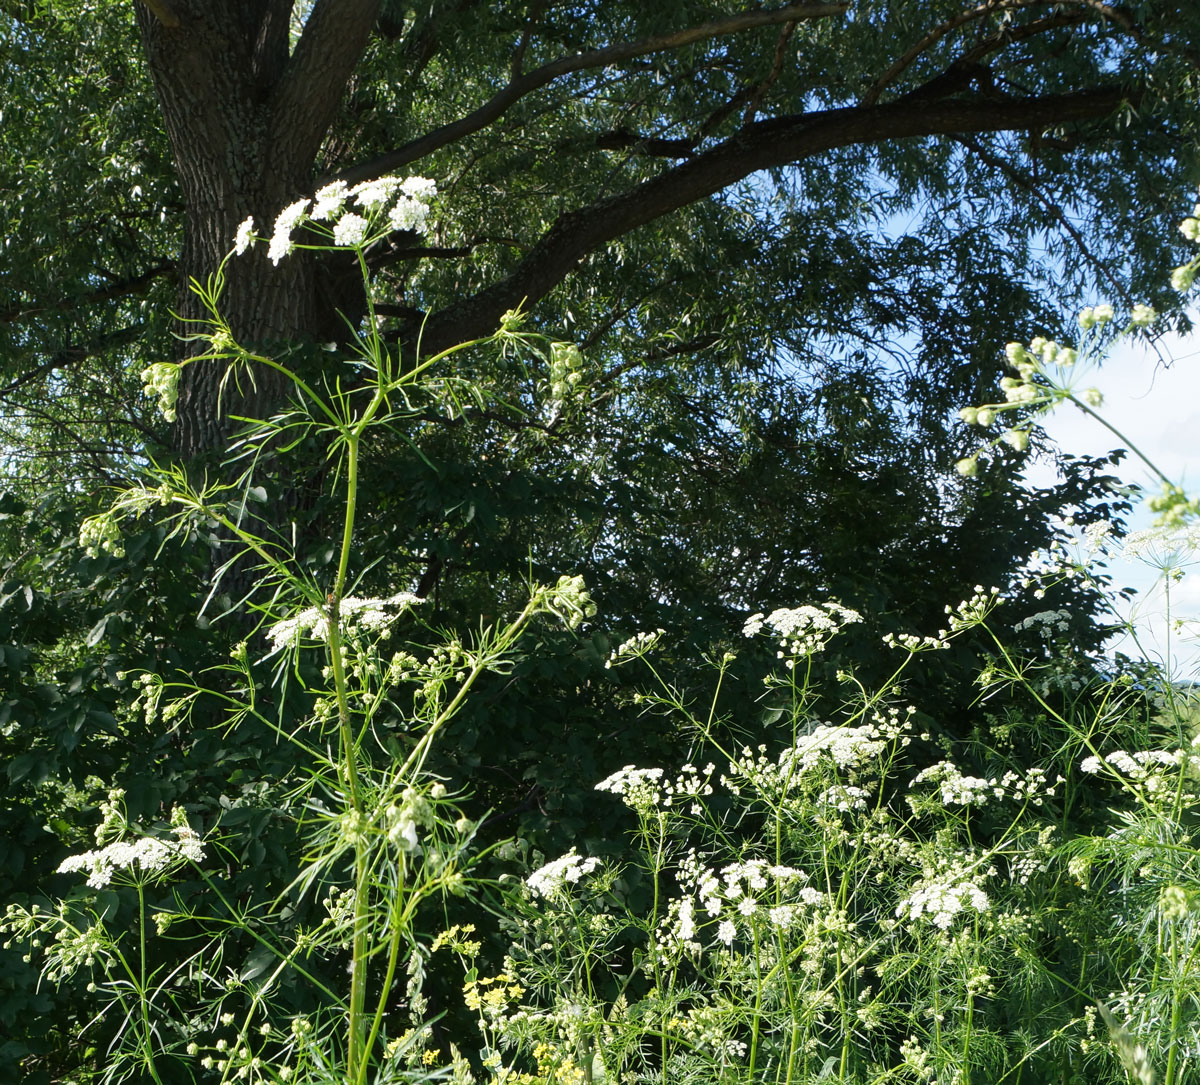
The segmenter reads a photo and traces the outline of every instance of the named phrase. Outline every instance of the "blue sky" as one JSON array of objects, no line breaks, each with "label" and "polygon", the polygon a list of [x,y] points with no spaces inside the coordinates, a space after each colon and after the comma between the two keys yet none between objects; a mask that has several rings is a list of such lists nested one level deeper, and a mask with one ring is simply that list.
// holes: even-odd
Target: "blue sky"
[{"label": "blue sky", "polygon": [[[1153,345],[1122,343],[1099,369],[1081,379],[1081,386],[1096,386],[1105,396],[1100,413],[1145,452],[1165,474],[1193,493],[1200,492],[1200,333],[1187,337],[1164,335]],[[1170,587],[1170,619],[1186,619],[1182,628],[1169,630],[1165,595],[1157,571],[1138,561],[1109,560],[1108,567],[1117,585],[1137,588],[1140,594],[1130,614],[1136,623],[1142,648],[1162,659],[1169,651],[1176,678],[1200,678],[1200,624],[1186,622],[1187,618],[1200,619],[1200,563]],[[1065,451],[1100,456],[1122,443],[1095,421],[1069,405],[1059,408],[1043,425]],[[1148,471],[1131,455],[1121,466],[1123,480],[1144,485],[1153,494],[1160,489]],[[1150,527],[1153,516],[1142,506],[1131,521],[1133,529]],[[1047,482],[1052,476],[1048,464],[1036,464],[1030,472],[1032,481]],[[1120,649],[1134,655],[1133,645],[1124,642]]]}]

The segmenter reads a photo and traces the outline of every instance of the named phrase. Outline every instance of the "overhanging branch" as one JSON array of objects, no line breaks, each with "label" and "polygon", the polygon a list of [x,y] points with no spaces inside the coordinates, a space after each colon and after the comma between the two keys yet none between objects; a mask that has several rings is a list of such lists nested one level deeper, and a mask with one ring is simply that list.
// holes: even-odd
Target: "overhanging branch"
[{"label": "overhanging branch", "polygon": [[74,309],[82,306],[123,297],[144,295],[153,281],[175,271],[175,263],[162,263],[151,268],[139,275],[81,295],[60,298],[50,302],[40,304],[16,305],[0,311],[0,324],[20,323],[46,312]]},{"label": "overhanging branch", "polygon": [[790,4],[778,9],[749,11],[690,28],[561,58],[513,79],[486,103],[466,116],[436,129],[402,147],[342,172],[336,178],[353,185],[396,170],[488,126],[524,97],[567,74],[601,68],[647,54],[675,50],[694,43],[765,26],[829,17],[845,13],[849,6],[847,2]]},{"label": "overhanging branch", "polygon": [[990,152],[975,140],[959,136],[958,141],[972,153],[991,168],[1005,175],[1014,184],[1034,197],[1072,239],[1081,253],[1099,275],[1108,281],[1119,298],[1130,304],[1129,289],[1121,283],[1110,267],[1092,252],[1080,230],[1072,223],[1065,212],[1028,177],[1024,175],[1008,162]]},{"label": "overhanging branch", "polygon": [[534,305],[572,272],[580,260],[612,240],[687,205],[710,196],[760,170],[787,165],[838,148],[908,138],[1014,130],[1020,131],[1102,119],[1138,96],[1121,87],[1069,94],[1001,100],[978,98],[844,108],[761,121],[743,129],[724,143],[630,190],[561,216],[506,278],[432,315],[423,327],[422,348],[431,353],[463,340],[492,333],[506,310]]},{"label": "overhanging branch", "polygon": [[[86,345],[80,346],[63,346],[51,351],[45,361],[32,368],[21,373],[0,388],[0,401],[6,401],[17,392],[40,381],[56,370],[66,368],[89,360],[109,350],[126,346],[137,341],[145,329],[135,325],[115,330]],[[27,354],[36,355],[47,353],[43,351],[31,351]]]}]

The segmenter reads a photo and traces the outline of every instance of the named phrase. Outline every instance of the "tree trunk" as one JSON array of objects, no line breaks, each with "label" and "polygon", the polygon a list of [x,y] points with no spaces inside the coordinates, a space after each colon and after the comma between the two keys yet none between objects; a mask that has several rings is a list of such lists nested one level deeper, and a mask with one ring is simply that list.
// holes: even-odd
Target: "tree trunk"
[{"label": "tree trunk", "polygon": [[[205,331],[208,314],[190,284],[206,284],[231,249],[238,224],[253,215],[258,233],[270,233],[276,215],[293,200],[311,194],[315,161],[322,139],[376,17],[380,0],[326,0],[315,4],[299,46],[289,49],[290,0],[173,0],[134,7],[176,164],[187,217],[180,261],[178,310],[185,334]],[[298,251],[271,267],[261,245],[228,263],[219,308],[237,340],[248,347],[272,347],[328,337],[345,328],[318,287],[319,277],[312,255]],[[229,436],[231,416],[266,416],[279,406],[284,390],[277,373],[259,370],[252,380],[220,387],[226,363],[208,360],[187,366],[181,379],[174,449],[186,462],[222,450]],[[185,343],[184,356],[204,353],[206,342]]]}]

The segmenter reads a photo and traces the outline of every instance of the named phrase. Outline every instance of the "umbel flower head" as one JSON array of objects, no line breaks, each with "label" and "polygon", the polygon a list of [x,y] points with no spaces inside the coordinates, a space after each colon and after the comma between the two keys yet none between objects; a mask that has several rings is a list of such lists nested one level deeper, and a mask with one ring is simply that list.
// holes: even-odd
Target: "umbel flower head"
[{"label": "umbel flower head", "polygon": [[[267,250],[268,258],[276,265],[297,246],[292,234],[306,222],[339,247],[363,247],[395,230],[425,233],[430,203],[436,194],[436,184],[428,178],[384,176],[350,187],[343,181],[335,181],[319,190],[314,197],[294,201],[277,216]],[[242,256],[259,238],[254,234],[254,217],[248,217],[239,226],[234,237],[234,253]]]},{"label": "umbel flower head", "polygon": [[97,889],[107,887],[116,871],[127,870],[135,874],[156,874],[184,862],[198,863],[204,859],[204,849],[200,838],[190,826],[182,809],[176,807],[171,816],[173,839],[158,837],[143,837],[133,840],[118,840],[101,848],[68,857],[57,868],[57,873],[68,873],[81,870],[88,871],[87,885]]}]

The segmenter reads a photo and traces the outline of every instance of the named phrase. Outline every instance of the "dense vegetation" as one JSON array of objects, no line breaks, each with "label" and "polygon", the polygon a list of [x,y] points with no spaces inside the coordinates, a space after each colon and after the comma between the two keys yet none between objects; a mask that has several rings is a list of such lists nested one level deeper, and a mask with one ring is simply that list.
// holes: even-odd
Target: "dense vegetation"
[{"label": "dense vegetation", "polygon": [[[1103,569],[1077,562],[1072,544],[1118,545],[1130,497],[1106,462],[1048,448],[1036,420],[1071,391],[1072,342],[1098,357],[1117,332],[1183,326],[1190,257],[1196,55],[1199,15],[1167,4],[873,2],[784,5],[225,0],[0,0],[5,268],[0,281],[0,385],[6,490],[0,502],[4,902],[9,941],[0,957],[0,1074],[19,1081],[634,1081],[1048,1081],[1191,1080],[1200,1051],[1195,995],[1192,709],[1174,676],[1099,654],[1112,620]],[[1030,455],[1056,456],[1063,482],[1041,491],[1021,482]],[[1176,530],[1195,510],[1169,489],[1160,508]]]}]

